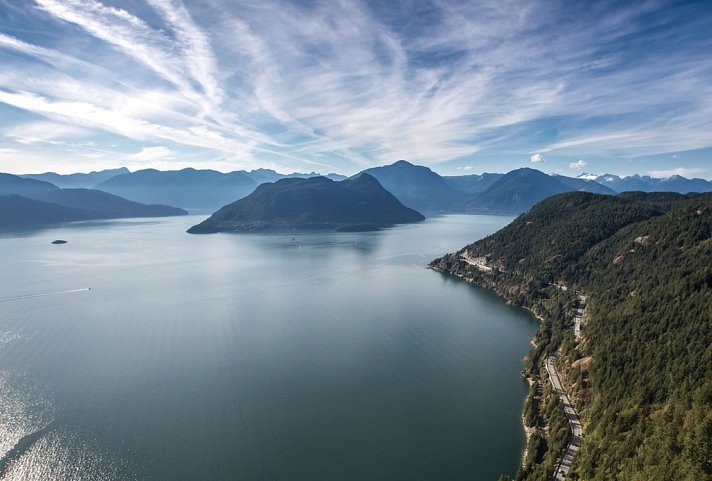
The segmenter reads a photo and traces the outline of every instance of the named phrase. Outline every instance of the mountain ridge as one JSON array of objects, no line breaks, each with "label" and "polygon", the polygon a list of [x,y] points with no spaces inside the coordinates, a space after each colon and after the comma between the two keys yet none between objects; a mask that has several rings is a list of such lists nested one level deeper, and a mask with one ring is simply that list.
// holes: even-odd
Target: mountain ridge
[{"label": "mountain ridge", "polygon": [[465,204],[467,212],[478,213],[517,214],[526,211],[538,202],[550,196],[566,192],[578,190],[604,194],[614,194],[613,191],[593,182],[565,177],[548,175],[538,170],[525,167],[511,171],[496,180],[483,192],[470,196]]},{"label": "mountain ridge", "polygon": [[114,176],[129,173],[129,170],[125,167],[121,167],[114,169],[109,169],[98,171],[92,171],[88,173],[58,174],[54,172],[47,172],[39,174],[22,174],[20,177],[50,182],[60,188],[92,188],[96,185]]},{"label": "mountain ridge", "polygon": [[416,211],[404,206],[373,177],[367,174],[337,182],[324,177],[280,179],[276,182],[262,184],[251,194],[221,208],[201,223],[188,229],[188,233],[245,232],[319,230],[372,230],[397,224],[423,221],[424,217]]},{"label": "mountain ridge", "polygon": [[[513,170],[505,174],[490,173],[455,176],[441,176],[429,168],[401,160],[390,164],[366,169],[351,177],[364,173],[372,175],[404,205],[423,212],[428,216],[457,213],[470,214],[519,214],[547,196],[578,190],[607,194],[630,190],[683,192],[712,190],[712,183],[701,179],[688,179],[678,176],[662,179],[636,175],[623,178],[609,174],[599,176],[584,174],[574,177],[545,173],[528,167]],[[318,175],[313,173],[282,174],[270,169],[262,168],[249,171],[241,170],[225,173],[208,169],[186,169],[164,171],[153,169],[145,169],[134,172],[118,169],[76,175],[83,176],[116,174],[92,187],[141,203],[179,206],[197,213],[210,213],[222,206],[245,197],[252,192],[262,183],[287,178],[308,178]],[[346,177],[336,174],[326,174],[333,180],[341,180]],[[66,176],[64,183],[70,182],[72,175]]]},{"label": "mountain ridge", "polygon": [[36,225],[44,225],[71,221],[136,217],[162,217],[188,214],[185,210],[165,205],[147,205],[131,201],[115,195],[93,189],[61,189],[50,183],[34,179],[29,179],[9,174],[0,174],[0,228],[26,227]]},{"label": "mountain ridge", "polygon": [[458,210],[463,196],[457,191],[448,185],[442,177],[427,167],[413,164],[404,160],[400,160],[388,165],[366,169],[358,173],[354,177],[364,174],[369,174],[378,180],[381,185],[395,196],[405,205],[414,209],[428,213],[440,213]]},{"label": "mountain ridge", "polygon": [[655,192],[660,192],[669,191],[681,193],[698,192],[708,192],[712,191],[712,181],[699,178],[687,178],[680,175],[675,175],[663,178],[654,177],[647,175],[642,176],[637,174],[621,177],[614,174],[604,174],[600,175],[585,173],[578,176],[578,178],[592,180],[600,184],[608,187],[617,192],[632,191]]}]

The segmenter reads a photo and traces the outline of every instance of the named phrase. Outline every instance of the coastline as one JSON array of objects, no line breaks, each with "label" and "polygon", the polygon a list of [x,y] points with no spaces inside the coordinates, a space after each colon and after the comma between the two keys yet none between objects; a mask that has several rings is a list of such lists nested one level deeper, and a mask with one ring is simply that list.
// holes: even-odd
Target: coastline
[{"label": "coastline", "polygon": [[[521,420],[525,437],[525,444],[522,453],[520,466],[524,466],[528,455],[528,448],[529,442],[536,428],[527,427],[524,412],[522,409]],[[530,392],[535,383],[528,376],[526,379],[529,386]]]},{"label": "coastline", "polygon": [[[471,278],[467,278],[462,275],[445,270],[429,264],[428,268],[440,273],[456,277],[465,282],[474,286],[485,288],[495,293],[506,303],[526,310],[542,324],[544,321],[543,317],[538,314],[528,307],[519,305],[514,303],[509,300],[495,287],[477,283]],[[520,415],[521,423],[525,440],[524,446],[522,450],[520,461],[520,466],[524,466],[528,453],[528,444],[536,428],[531,428],[526,425],[524,408],[525,398]],[[522,369],[522,377],[528,382],[528,395],[531,394],[531,390],[534,388],[535,384],[530,377],[525,375],[525,371]],[[533,347],[527,353],[523,360],[537,347],[536,334],[530,339],[529,344]]]}]

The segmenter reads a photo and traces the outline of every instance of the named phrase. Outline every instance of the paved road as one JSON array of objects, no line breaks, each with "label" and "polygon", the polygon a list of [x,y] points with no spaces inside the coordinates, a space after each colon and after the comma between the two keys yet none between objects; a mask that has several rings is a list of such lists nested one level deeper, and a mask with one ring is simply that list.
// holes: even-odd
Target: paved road
[{"label": "paved road", "polygon": [[581,329],[581,320],[583,315],[583,311],[586,306],[585,302],[586,300],[585,296],[580,295],[576,304],[576,310],[574,318],[574,333],[575,339],[579,339],[581,334],[580,327]]},{"label": "paved road", "polygon": [[546,361],[546,367],[550,381],[556,393],[562,401],[572,434],[568,445],[563,454],[556,464],[552,480],[555,481],[564,481],[566,478],[570,469],[575,455],[580,448],[582,435],[582,427],[578,416],[561,384],[558,374],[553,364],[554,356],[549,356]]}]

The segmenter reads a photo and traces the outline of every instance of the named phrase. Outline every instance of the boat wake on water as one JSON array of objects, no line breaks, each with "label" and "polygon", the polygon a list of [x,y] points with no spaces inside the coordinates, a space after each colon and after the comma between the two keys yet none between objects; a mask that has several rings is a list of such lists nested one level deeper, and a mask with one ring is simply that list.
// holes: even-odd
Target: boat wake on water
[{"label": "boat wake on water", "polygon": [[50,296],[54,295],[74,293],[90,291],[92,289],[88,287],[86,288],[74,289],[54,292],[30,294],[10,297],[0,298],[0,302],[19,300],[40,297]]}]

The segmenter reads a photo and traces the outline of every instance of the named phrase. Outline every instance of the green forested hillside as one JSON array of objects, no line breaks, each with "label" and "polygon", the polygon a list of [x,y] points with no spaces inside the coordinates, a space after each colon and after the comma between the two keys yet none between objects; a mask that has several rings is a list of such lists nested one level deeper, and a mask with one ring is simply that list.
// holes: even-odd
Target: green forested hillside
[{"label": "green forested hillside", "polygon": [[349,231],[370,230],[402,223],[420,222],[425,218],[418,212],[403,205],[371,175],[364,173],[356,177],[336,182],[324,177],[282,179],[274,183],[262,184],[251,194],[220,209],[202,223],[192,227],[188,232],[192,233],[333,230]]},{"label": "green forested hillside", "polygon": [[[433,262],[433,267],[490,287],[512,301],[530,308],[544,317],[526,371],[536,380],[544,354],[557,353],[570,391],[574,395],[584,426],[584,438],[569,478],[585,480],[712,480],[712,195],[649,194],[629,193],[614,197],[571,192],[547,199],[495,234]],[[539,451],[518,473],[517,480],[547,480],[562,440],[532,440],[529,445]],[[589,303],[581,340],[574,340],[570,322],[577,290],[585,294]],[[540,409],[541,420],[527,412],[530,424],[561,425],[552,407],[549,414]],[[485,257],[491,273],[468,264],[460,256],[466,251],[472,257]],[[536,395],[532,393],[526,409],[536,411]]]}]

